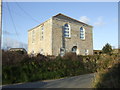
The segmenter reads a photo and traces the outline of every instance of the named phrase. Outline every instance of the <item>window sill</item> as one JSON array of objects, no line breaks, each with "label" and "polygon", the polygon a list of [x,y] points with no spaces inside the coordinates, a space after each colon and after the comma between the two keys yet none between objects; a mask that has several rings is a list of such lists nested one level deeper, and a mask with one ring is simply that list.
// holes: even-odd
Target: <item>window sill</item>
[{"label": "window sill", "polygon": [[67,39],[71,39],[71,37],[64,37]]},{"label": "window sill", "polygon": [[85,39],[80,39],[83,41],[85,41]]}]

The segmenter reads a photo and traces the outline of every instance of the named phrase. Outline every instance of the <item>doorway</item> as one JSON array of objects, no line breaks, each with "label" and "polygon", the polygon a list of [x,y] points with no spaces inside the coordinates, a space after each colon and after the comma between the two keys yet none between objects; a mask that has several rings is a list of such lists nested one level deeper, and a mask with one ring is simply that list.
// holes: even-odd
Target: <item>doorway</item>
[{"label": "doorway", "polygon": [[76,53],[77,50],[77,46],[73,46],[71,51],[74,53]]}]

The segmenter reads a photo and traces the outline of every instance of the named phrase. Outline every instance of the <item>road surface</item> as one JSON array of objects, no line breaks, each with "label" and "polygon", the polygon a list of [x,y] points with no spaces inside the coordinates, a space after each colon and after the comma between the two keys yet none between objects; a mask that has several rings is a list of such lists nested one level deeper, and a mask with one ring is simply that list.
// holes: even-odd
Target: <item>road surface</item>
[{"label": "road surface", "polygon": [[95,74],[91,73],[93,74],[78,75],[80,76],[69,77],[61,79],[52,80],[48,80],[35,82],[25,83],[20,84],[8,85],[2,87],[5,88],[92,88],[92,81],[94,77]]}]

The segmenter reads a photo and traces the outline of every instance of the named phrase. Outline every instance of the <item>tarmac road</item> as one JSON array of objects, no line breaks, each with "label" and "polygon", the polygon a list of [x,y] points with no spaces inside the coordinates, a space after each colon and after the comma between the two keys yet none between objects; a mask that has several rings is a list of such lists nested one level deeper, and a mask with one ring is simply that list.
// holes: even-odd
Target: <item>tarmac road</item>
[{"label": "tarmac road", "polygon": [[78,75],[80,76],[69,77],[61,79],[51,80],[40,81],[27,83],[18,84],[10,85],[2,86],[2,88],[92,88],[92,80],[94,79],[94,75],[95,75],[93,72],[92,74]]}]

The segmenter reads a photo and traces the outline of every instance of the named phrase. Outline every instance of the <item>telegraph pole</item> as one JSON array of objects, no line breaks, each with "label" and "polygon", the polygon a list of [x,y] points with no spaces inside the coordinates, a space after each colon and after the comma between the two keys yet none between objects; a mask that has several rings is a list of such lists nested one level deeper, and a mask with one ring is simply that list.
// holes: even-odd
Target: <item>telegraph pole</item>
[{"label": "telegraph pole", "polygon": [[0,50],[1,48],[2,36],[2,0],[0,0]]},{"label": "telegraph pole", "polygon": [[[2,0],[0,0],[0,87],[2,84],[2,49],[1,45],[2,39]],[[2,88],[1,86],[0,89]]]}]

